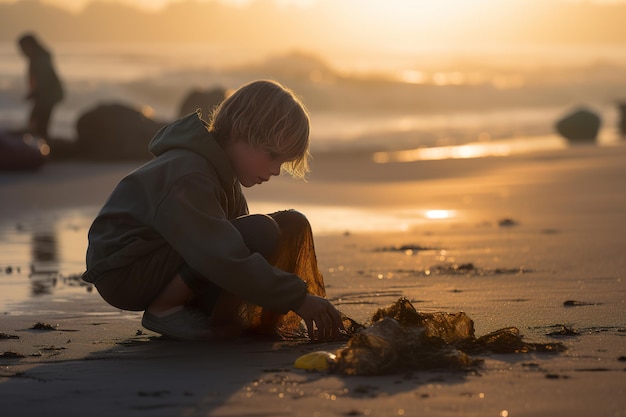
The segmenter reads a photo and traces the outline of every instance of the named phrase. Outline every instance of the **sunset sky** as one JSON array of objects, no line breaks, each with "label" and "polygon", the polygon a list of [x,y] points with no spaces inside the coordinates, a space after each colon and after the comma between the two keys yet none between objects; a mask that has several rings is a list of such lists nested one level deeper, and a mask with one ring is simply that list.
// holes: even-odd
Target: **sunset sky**
[{"label": "sunset sky", "polygon": [[[625,13],[626,0],[350,0],[128,0],[0,0],[0,4],[38,3],[53,6],[74,13],[90,25],[100,24],[94,16],[102,14],[102,21],[113,18],[118,23],[99,30],[112,36],[117,32],[127,40],[130,33],[121,34],[120,30],[127,30],[124,25],[131,26],[138,15],[102,7],[86,8],[90,3],[133,6],[144,13],[136,25],[136,33],[149,33],[139,25],[151,15],[162,20],[151,21],[152,25],[161,24],[170,19],[167,32],[173,39],[187,36],[198,13],[186,21],[177,21],[183,11],[193,10],[192,4],[223,4],[253,10],[247,20],[236,19],[228,23],[230,30],[255,34],[253,38],[265,42],[269,40],[268,33],[282,29],[291,34],[302,33],[312,34],[320,42],[332,47],[338,37],[346,39],[355,34],[359,35],[351,42],[369,47],[410,48],[416,43],[445,43],[453,45],[504,42],[514,39],[532,42],[554,41],[559,42],[597,41],[620,42],[626,39],[626,32],[620,20]],[[39,18],[43,29],[60,40],[64,26],[53,28],[55,20]],[[210,14],[204,24],[223,32],[220,17],[210,21]],[[611,10],[597,6],[603,4],[620,5],[619,9]],[[172,16],[162,12],[167,7],[175,4],[179,7],[172,9]],[[96,31],[95,27],[83,27],[80,32],[84,37],[84,30]],[[289,7],[283,15],[275,5]],[[16,26],[14,19],[2,23],[6,26]],[[271,23],[272,27],[258,27],[258,22]],[[191,39],[203,39],[201,34],[192,34]],[[231,6],[230,15],[238,8]],[[31,10],[22,6],[19,10]],[[571,7],[575,3],[582,7]],[[203,24],[195,23],[199,29]],[[57,15],[57,23],[62,16]]]},{"label": "sunset sky", "polygon": [[[387,9],[400,7],[408,12],[421,11],[426,7],[428,9],[450,10],[450,8],[462,8],[476,7],[482,5],[486,6],[490,4],[507,4],[524,3],[526,0],[474,0],[472,1],[462,0],[361,0],[357,3],[364,9],[370,9],[380,11],[381,5],[385,5]],[[104,1],[130,4],[148,10],[158,10],[170,3],[179,2],[182,0],[98,0]],[[83,6],[93,0],[39,0],[43,3],[52,4],[56,6],[60,6],[73,11],[79,11]],[[278,3],[302,5],[304,7],[316,2],[316,0],[266,0]],[[626,3],[626,0],[564,0],[569,2],[608,3]],[[224,3],[244,5],[254,0],[216,0]],[[19,0],[0,0],[0,3],[13,3]],[[545,0],[529,0],[538,3],[545,2]],[[197,0],[201,2],[205,1],[217,1],[215,0]]]},{"label": "sunset sky", "polygon": [[383,63],[388,67],[405,66],[405,61],[420,68],[427,64],[444,62],[440,58],[456,60],[449,65],[469,67],[477,63],[512,64],[518,67],[534,67],[554,63],[567,65],[607,60],[624,62],[626,43],[626,0],[309,0],[0,0],[4,10],[0,16],[0,40],[11,41],[20,33],[34,29],[52,44],[75,41],[128,43],[145,42],[160,44],[171,42],[204,42],[208,44],[226,43],[245,47],[257,53],[296,50],[311,52],[356,69],[378,67]]}]

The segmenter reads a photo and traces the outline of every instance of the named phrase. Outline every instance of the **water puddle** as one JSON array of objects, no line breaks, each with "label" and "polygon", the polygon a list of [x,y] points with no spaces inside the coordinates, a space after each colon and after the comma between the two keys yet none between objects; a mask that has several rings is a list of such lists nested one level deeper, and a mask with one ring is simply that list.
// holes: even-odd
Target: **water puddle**
[{"label": "water puddle", "polygon": [[13,220],[0,223],[0,285],[3,289],[0,293],[0,311],[14,311],[19,303],[27,299],[49,297],[62,291],[63,295],[80,294],[93,291],[91,287],[79,279],[85,267],[85,254],[87,246],[87,232],[96,210],[65,210],[67,211],[48,212],[44,215],[23,215]]}]

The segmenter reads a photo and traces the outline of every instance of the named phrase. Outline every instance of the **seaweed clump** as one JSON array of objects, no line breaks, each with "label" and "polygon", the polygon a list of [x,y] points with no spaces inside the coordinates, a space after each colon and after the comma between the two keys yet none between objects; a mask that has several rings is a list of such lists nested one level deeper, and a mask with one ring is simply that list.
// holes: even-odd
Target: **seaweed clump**
[{"label": "seaweed clump", "polygon": [[423,313],[417,311],[407,298],[401,298],[392,305],[377,311],[372,318],[372,325],[364,328],[351,337],[344,348],[338,350],[335,359],[330,367],[331,371],[347,375],[381,375],[400,371],[441,369],[466,371],[474,369],[481,364],[484,360],[470,356],[491,353],[562,352],[566,348],[560,343],[526,343],[517,328],[513,327],[504,328],[477,338],[474,333],[474,323],[464,312],[452,313]]}]

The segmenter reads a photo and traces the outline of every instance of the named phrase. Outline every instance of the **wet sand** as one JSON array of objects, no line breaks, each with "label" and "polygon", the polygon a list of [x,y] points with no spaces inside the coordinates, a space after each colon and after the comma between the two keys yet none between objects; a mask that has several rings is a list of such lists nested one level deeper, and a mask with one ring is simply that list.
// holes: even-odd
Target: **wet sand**
[{"label": "wet sand", "polygon": [[[247,192],[253,212],[292,207],[307,213],[314,227],[319,264],[325,277],[328,297],[344,312],[360,322],[404,295],[422,312],[464,312],[474,320],[477,336],[508,326],[517,326],[528,342],[562,342],[568,351],[558,354],[495,354],[481,356],[486,362],[475,372],[411,371],[376,377],[344,376],[299,370],[293,366],[295,359],[306,352],[338,349],[343,343],[276,342],[247,339],[217,344],[168,342],[140,326],[140,314],[119,311],[102,302],[97,294],[71,277],[80,271],[88,223],[117,181],[137,164],[58,163],[46,165],[41,172],[0,174],[1,223],[0,282],[0,331],[8,336],[0,339],[0,405],[2,415],[243,416],[390,416],[394,415],[473,416],[626,416],[626,305],[626,145],[606,147],[584,146],[554,151],[498,158],[374,164],[369,154],[316,154],[307,184],[281,177]],[[50,238],[34,237],[54,235],[56,281],[34,269],[50,267],[50,260],[34,262],[36,242],[50,243]],[[37,322],[52,325],[52,330],[31,329]]]}]

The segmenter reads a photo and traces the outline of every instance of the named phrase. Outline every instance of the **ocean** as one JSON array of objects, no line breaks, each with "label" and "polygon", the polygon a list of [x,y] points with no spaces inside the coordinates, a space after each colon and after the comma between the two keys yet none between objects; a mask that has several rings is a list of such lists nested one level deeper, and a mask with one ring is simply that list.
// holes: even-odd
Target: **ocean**
[{"label": "ocean", "polygon": [[[383,54],[327,56],[322,52],[294,51],[262,51],[218,44],[195,43],[175,44],[100,44],[75,42],[51,45],[57,69],[66,85],[66,98],[53,115],[51,135],[64,138],[74,139],[76,119],[84,112],[103,102],[119,102],[141,109],[157,119],[167,121],[178,117],[180,103],[191,90],[218,87],[233,89],[254,79],[269,78],[282,82],[300,95],[312,114],[312,151],[363,149],[377,151],[401,151],[424,147],[447,147],[474,143],[487,144],[497,142],[495,154],[503,152],[502,142],[516,144],[504,147],[504,153],[530,149],[565,146],[563,141],[554,135],[554,122],[580,106],[595,111],[603,118],[599,144],[614,141],[618,116],[616,103],[626,99],[626,48],[621,46],[567,46],[559,45],[477,46],[474,50],[423,48],[410,51],[388,51]],[[24,125],[29,104],[24,100],[26,63],[12,42],[1,42],[0,47],[0,128],[18,128]],[[454,156],[454,152],[443,151],[440,155]]]}]

